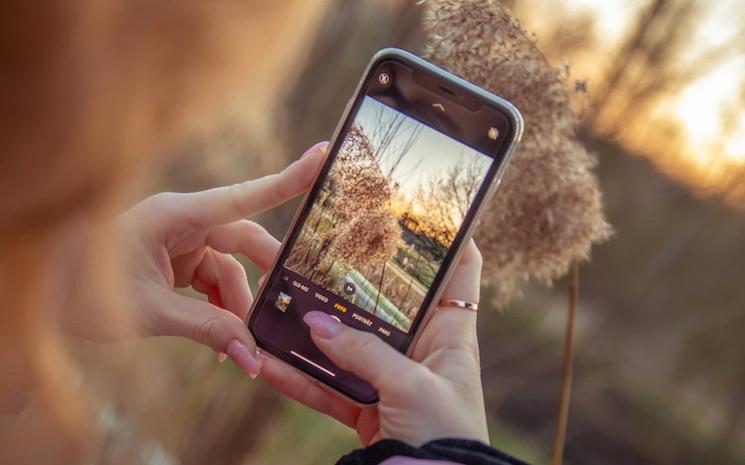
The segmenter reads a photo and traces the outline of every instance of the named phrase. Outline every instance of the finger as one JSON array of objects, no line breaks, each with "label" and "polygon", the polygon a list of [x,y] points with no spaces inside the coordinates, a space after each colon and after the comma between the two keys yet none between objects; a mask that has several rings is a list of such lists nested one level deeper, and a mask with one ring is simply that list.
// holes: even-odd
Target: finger
[{"label": "finger", "polygon": [[[252,302],[252,297],[245,269],[236,258],[230,255],[217,252],[211,249],[207,248],[202,260],[196,268],[192,285],[195,290],[206,293],[213,304],[218,305],[234,314],[245,321]],[[209,294],[214,288],[219,291],[219,300]],[[206,292],[200,286],[207,286]]]},{"label": "finger", "polygon": [[[192,285],[192,288],[196,269],[203,260],[206,252],[206,247],[200,247],[186,254],[179,255],[171,259],[171,267],[173,271],[173,287],[180,288]],[[206,292],[199,290],[199,292],[207,293]]]},{"label": "finger", "polygon": [[217,225],[231,222],[251,216],[271,208],[299,195],[307,190],[315,178],[323,160],[327,143],[318,143],[299,159],[291,164],[279,173],[229,186],[210,189],[200,192],[185,194],[186,201],[182,202],[183,208],[181,213],[186,221],[203,225]]},{"label": "finger", "polygon": [[360,408],[334,395],[310,380],[288,364],[273,358],[263,357],[261,376],[283,394],[313,409],[330,416],[350,427],[354,428],[359,414]]},{"label": "finger", "polygon": [[232,313],[206,302],[184,296],[167,289],[156,287],[151,294],[151,300],[145,310],[147,330],[154,335],[179,336],[188,338],[208,346],[218,353],[227,353],[235,363],[254,377],[261,371],[261,363],[255,356],[256,348],[255,341],[242,320]]},{"label": "finger", "polygon": [[[439,373],[447,378],[455,380],[479,366],[479,352],[477,334],[477,312],[457,307],[438,306],[429,320],[412,352],[412,359],[423,360],[433,357],[443,357],[439,364],[443,368]],[[480,278],[482,258],[472,239],[467,245],[442,294],[442,300],[455,299],[478,303],[480,290]]]},{"label": "finger", "polygon": [[220,291],[219,288],[213,285],[209,284],[198,277],[194,277],[192,284],[192,288],[196,291],[207,296],[208,302],[220,308],[224,308],[220,295]]},{"label": "finger", "polygon": [[373,334],[361,331],[348,327],[324,312],[313,311],[307,313],[303,318],[304,322],[310,327],[312,337],[318,348],[328,356],[338,366],[355,374],[370,383],[380,391],[381,395],[393,385],[404,383],[413,375],[418,374],[422,366],[404,356]]},{"label": "finger", "polygon": [[[455,299],[478,304],[480,295],[480,280],[482,264],[482,257],[472,238],[466,246],[441,295],[441,300]],[[441,325],[455,333],[466,334],[475,333],[477,312],[458,307],[438,306],[427,325]],[[465,330],[460,333],[460,329]]]},{"label": "finger", "polygon": [[247,220],[241,220],[211,228],[206,240],[207,245],[220,252],[232,254],[242,254],[255,263],[265,272],[272,266],[275,257],[280,247],[280,242],[261,226],[254,222]]},{"label": "finger", "polygon": [[479,303],[480,289],[480,283],[482,263],[482,256],[472,238],[465,247],[459,261],[455,267],[451,276],[442,293],[442,299],[453,299],[462,300],[475,303]]}]

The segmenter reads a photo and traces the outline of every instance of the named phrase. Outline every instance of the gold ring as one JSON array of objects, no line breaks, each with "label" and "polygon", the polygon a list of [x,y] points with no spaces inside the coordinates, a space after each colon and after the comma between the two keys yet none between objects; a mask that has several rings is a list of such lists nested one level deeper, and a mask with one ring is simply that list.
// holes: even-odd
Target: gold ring
[{"label": "gold ring", "polygon": [[465,309],[473,311],[478,311],[478,304],[461,300],[453,299],[444,299],[439,301],[439,306],[443,306],[456,307]]}]

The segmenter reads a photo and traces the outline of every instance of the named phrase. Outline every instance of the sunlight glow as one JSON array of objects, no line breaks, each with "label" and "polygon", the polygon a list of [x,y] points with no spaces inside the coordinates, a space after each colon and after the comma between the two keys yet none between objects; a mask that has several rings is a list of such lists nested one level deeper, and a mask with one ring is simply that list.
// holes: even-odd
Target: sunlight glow
[{"label": "sunlight glow", "polygon": [[729,157],[738,162],[745,164],[745,117],[740,119],[738,128],[733,136],[729,137],[725,142],[724,149],[724,153]]},{"label": "sunlight glow", "polygon": [[[659,102],[650,111],[650,120],[675,123],[680,126],[683,136],[683,149],[677,151],[671,160],[671,153],[658,150],[666,144],[663,140],[652,141],[646,149],[637,145],[646,137],[637,137],[629,145],[644,152],[657,161],[666,165],[670,174],[692,184],[710,185],[714,176],[726,177],[722,170],[737,164],[745,165],[745,85],[742,80],[745,75],[745,50],[717,64],[691,83],[678,94]],[[702,3],[700,23],[696,32],[690,39],[690,54],[686,57],[692,60],[708,49],[719,47],[736,37],[745,25],[741,15],[732,13],[745,11],[745,0],[723,0],[718,2]],[[601,49],[614,49],[616,43],[623,38],[631,20],[648,2],[641,0],[565,0],[567,6],[574,11],[584,9],[592,11],[597,17],[597,30],[602,32]],[[601,55],[587,57],[598,65],[605,58]],[[578,69],[582,71],[594,69],[587,63],[579,63]]]},{"label": "sunlight glow", "polygon": [[[732,160],[745,162],[745,119],[741,114],[739,123],[734,126],[730,134],[723,134],[724,130],[723,112],[730,105],[736,105],[739,97],[738,81],[736,77],[740,76],[745,68],[745,58],[740,57],[729,61],[688,87],[678,98],[674,116],[685,126],[687,140],[690,144],[690,156],[700,158],[706,153],[703,161],[713,157],[724,157]],[[718,146],[720,153],[709,153]]]}]

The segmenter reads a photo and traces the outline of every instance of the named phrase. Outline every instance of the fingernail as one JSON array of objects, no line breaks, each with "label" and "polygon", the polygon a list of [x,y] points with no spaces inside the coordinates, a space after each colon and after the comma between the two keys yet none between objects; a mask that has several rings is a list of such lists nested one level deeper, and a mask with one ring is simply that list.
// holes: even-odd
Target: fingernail
[{"label": "fingernail", "polygon": [[[266,361],[268,357],[264,353],[257,349],[255,356],[255,357],[259,364],[259,374],[263,368],[263,365],[265,361]],[[249,374],[249,375],[252,379],[256,379],[258,375]]]},{"label": "fingernail", "polygon": [[328,141],[323,141],[315,144],[306,151],[300,158],[304,158],[318,151],[322,151],[328,145]]},{"label": "fingernail", "polygon": [[226,352],[227,354],[236,364],[250,375],[252,379],[256,378],[260,372],[261,368],[261,364],[246,346],[236,339],[234,339],[229,341]]},{"label": "fingernail", "polygon": [[343,324],[325,312],[317,311],[311,311],[304,315],[303,320],[310,328],[312,332],[321,337],[328,339],[333,337],[339,333],[343,328]]},{"label": "fingernail", "polygon": [[[258,373],[254,374],[255,373],[248,373],[250,378],[253,380],[257,379],[258,375]],[[259,361],[259,371],[260,373],[261,365],[262,361]]]},{"label": "fingernail", "polygon": [[217,359],[219,364],[222,364],[227,358],[227,354],[221,352],[220,354],[219,352]]}]

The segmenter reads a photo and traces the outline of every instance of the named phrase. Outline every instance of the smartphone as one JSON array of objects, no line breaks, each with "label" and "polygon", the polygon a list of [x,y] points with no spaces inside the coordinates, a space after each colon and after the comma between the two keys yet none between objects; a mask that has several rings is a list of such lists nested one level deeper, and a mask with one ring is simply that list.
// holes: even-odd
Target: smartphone
[{"label": "smartphone", "polygon": [[282,360],[316,380],[361,404],[374,404],[379,398],[374,386],[333,364],[313,343],[302,315],[311,310],[325,311],[347,325],[376,335],[407,355],[439,299],[440,291],[470,234],[482,209],[498,186],[500,177],[521,135],[524,121],[514,105],[402,49],[383,49],[372,58],[330,141],[328,156],[293,221],[274,264],[254,302],[248,325],[261,351]]}]

